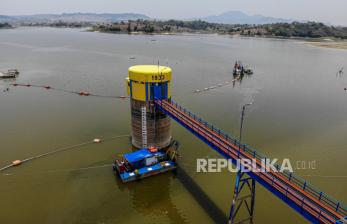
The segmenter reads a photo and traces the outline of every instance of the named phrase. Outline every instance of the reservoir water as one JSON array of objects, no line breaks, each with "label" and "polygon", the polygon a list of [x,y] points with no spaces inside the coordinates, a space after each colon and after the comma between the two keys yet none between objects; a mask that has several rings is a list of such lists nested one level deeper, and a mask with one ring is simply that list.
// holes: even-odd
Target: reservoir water
[{"label": "reservoir water", "polygon": [[[263,154],[271,158],[289,158],[297,173],[328,194],[341,201],[347,202],[346,188],[347,184],[347,92],[343,90],[347,85],[347,74],[340,76],[336,74],[341,67],[347,68],[347,51],[314,47],[299,41],[255,38],[247,38],[213,35],[123,35],[86,32],[76,29],[32,28],[20,28],[0,31],[0,69],[17,68],[21,73],[15,82],[48,85],[69,90],[86,91],[104,95],[126,95],[124,79],[130,66],[136,64],[160,64],[171,66],[173,71],[172,95],[176,101],[216,126],[237,137],[240,124],[240,108],[244,103],[253,102],[246,112],[243,140]],[[196,173],[196,158],[219,158],[214,151],[173,121],[172,136],[181,143],[180,151],[182,156],[177,174],[164,174],[133,183],[121,184],[114,175],[110,165],[116,157],[131,150],[130,138],[122,138],[100,144],[89,145],[79,150],[65,152],[33,161],[0,173],[0,223],[224,223],[228,214],[232,197],[235,175],[225,171],[221,173]],[[106,138],[130,133],[130,106],[128,100],[77,96],[68,93],[34,88],[10,87],[9,91],[5,91],[10,81],[0,80],[0,167],[4,166],[16,159],[21,159],[62,147],[99,138]],[[304,219],[259,185],[256,192],[255,223],[307,223]],[[193,93],[194,90],[218,85],[233,80],[232,69],[236,60],[240,60],[254,68],[254,74],[233,85],[224,86],[200,93]]]}]

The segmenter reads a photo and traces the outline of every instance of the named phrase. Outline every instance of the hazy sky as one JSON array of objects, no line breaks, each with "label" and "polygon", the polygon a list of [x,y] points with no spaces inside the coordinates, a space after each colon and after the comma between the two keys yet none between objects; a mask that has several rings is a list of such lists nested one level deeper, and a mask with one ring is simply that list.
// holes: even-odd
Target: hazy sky
[{"label": "hazy sky", "polygon": [[286,18],[291,18],[303,20],[315,20],[340,25],[347,25],[347,0],[0,0],[0,14],[9,15],[46,13],[79,12],[93,12],[100,13],[107,12],[112,13],[133,12],[142,13],[154,18],[191,18],[217,14],[231,10],[240,10],[250,14],[260,14],[268,16]]}]

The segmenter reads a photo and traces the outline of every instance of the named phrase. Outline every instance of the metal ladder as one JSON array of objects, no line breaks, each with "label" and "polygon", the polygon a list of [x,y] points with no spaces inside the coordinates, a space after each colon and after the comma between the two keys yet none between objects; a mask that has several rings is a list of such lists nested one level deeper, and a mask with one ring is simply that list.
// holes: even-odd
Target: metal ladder
[{"label": "metal ladder", "polygon": [[141,113],[142,129],[142,146],[143,148],[147,148],[147,123],[146,110],[146,106],[142,107],[141,108]]}]

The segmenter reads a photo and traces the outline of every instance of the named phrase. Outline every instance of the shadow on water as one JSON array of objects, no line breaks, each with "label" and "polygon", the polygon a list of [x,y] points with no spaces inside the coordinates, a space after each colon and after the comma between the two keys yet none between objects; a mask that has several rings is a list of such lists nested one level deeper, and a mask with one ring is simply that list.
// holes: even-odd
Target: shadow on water
[{"label": "shadow on water", "polygon": [[240,75],[233,74],[234,79],[235,81],[233,83],[233,87],[235,87],[236,82],[240,83],[238,84],[241,85],[243,80],[245,76],[244,74],[238,74]]},{"label": "shadow on water", "polygon": [[[132,196],[133,205],[138,212],[145,215],[151,214],[156,215],[161,212],[165,213],[172,223],[187,223],[186,219],[182,216],[174,203],[172,202],[170,192],[170,183],[173,178],[177,178],[184,187],[192,196],[210,218],[216,223],[226,223],[228,219],[226,215],[204,191],[178,162],[176,171],[163,174],[137,181],[124,184],[116,177],[117,184],[120,190],[127,188]],[[175,146],[177,151],[180,142],[175,141],[176,145]]]},{"label": "shadow on water", "polygon": [[193,179],[182,167],[178,166],[177,169],[177,177],[183,185],[190,193],[199,204],[215,223],[226,223],[227,221],[227,217],[225,214],[214,202],[202,189]]},{"label": "shadow on water", "polygon": [[188,223],[184,216],[180,212],[172,201],[170,193],[170,181],[177,176],[173,173],[167,173],[136,181],[127,183],[122,183],[118,177],[116,177],[116,181],[118,186],[121,191],[127,189],[130,193],[135,210],[145,216],[165,216],[169,219],[171,223],[181,223],[183,224]]},{"label": "shadow on water", "polygon": [[16,78],[1,78],[0,76],[0,93],[5,93],[10,91],[10,86],[9,88],[8,84],[13,82],[16,81]]},{"label": "shadow on water", "polygon": [[172,173],[167,173],[137,181],[124,184],[116,176],[116,181],[120,190],[128,189],[131,195],[134,207],[138,212],[144,215],[157,215],[161,213],[167,216],[172,223],[188,223],[184,216],[180,213],[175,204],[172,202],[170,194],[170,182],[173,178],[177,178],[185,188],[193,197],[210,218],[216,223],[227,223],[227,216],[202,189],[182,167],[178,166],[176,172]]}]

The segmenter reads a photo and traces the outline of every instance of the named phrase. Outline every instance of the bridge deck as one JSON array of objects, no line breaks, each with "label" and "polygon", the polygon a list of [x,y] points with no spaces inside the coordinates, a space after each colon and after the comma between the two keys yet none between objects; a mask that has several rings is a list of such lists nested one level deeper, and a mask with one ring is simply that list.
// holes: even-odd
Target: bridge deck
[{"label": "bridge deck", "polygon": [[292,208],[298,212],[311,222],[316,223],[338,223],[339,220],[343,220],[347,215],[347,207],[341,203],[331,198],[327,195],[312,186],[306,181],[291,173],[287,172],[276,172],[272,171],[260,172],[265,169],[264,165],[261,161],[266,158],[253,149],[246,145],[240,143],[237,139],[226,134],[190,112],[171,100],[155,100],[156,106],[211,147],[227,159],[231,159],[235,164],[238,159],[249,159],[257,161],[255,169],[247,174],[267,189],[277,196]]}]

